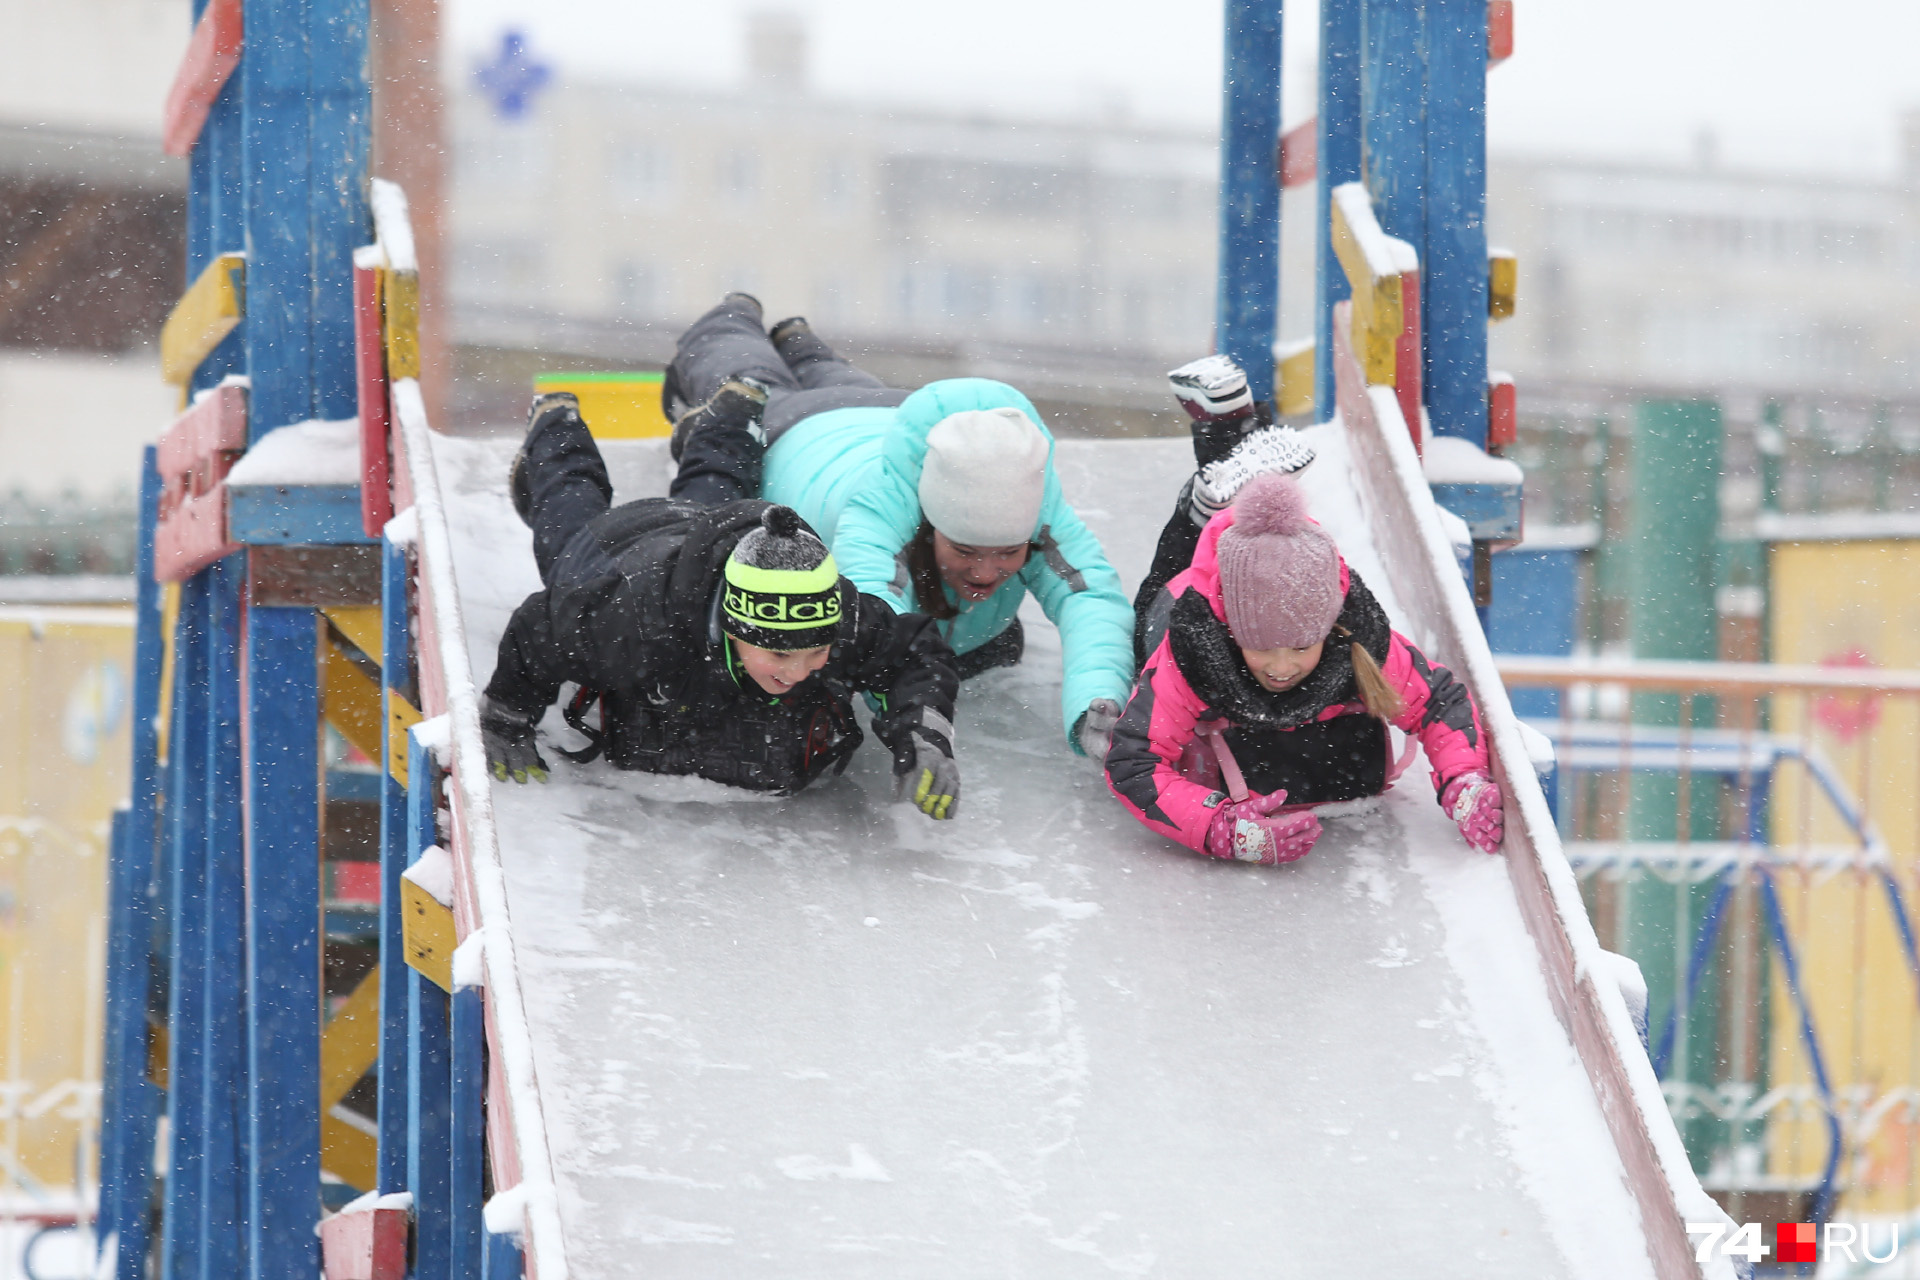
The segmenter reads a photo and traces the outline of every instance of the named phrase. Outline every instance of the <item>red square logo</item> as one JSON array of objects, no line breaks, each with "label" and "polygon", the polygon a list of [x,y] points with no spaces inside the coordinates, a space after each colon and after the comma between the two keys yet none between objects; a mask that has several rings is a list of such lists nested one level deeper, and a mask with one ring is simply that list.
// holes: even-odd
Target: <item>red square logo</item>
[{"label": "red square logo", "polygon": [[1817,1231],[1814,1223],[1776,1223],[1776,1261],[1784,1263],[1817,1263]]}]

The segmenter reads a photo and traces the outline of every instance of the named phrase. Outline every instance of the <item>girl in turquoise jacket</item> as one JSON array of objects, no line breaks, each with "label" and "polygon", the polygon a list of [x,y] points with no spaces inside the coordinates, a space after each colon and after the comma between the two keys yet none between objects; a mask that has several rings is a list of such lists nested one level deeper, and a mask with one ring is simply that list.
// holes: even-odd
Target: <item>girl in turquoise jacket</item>
[{"label": "girl in turquoise jacket", "polygon": [[797,510],[829,545],[844,576],[899,611],[929,614],[959,658],[963,676],[1019,661],[1023,642],[1016,611],[1030,592],[1060,632],[1063,661],[1061,723],[1070,748],[1101,761],[1133,678],[1133,609],[1099,543],[1064,498],[1053,460],[1054,441],[1029,399],[1005,383],[975,378],[939,380],[909,394],[891,389],[836,357],[798,318],[775,325],[771,339],[761,330],[758,303],[735,293],[681,337],[667,393],[697,403],[726,377],[747,375],[769,385],[762,497]]}]

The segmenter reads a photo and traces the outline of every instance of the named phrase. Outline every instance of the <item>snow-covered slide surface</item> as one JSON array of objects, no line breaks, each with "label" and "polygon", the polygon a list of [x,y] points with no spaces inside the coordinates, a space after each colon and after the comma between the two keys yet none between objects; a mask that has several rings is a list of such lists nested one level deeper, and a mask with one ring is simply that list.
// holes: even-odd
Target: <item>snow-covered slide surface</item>
[{"label": "snow-covered slide surface", "polygon": [[[1621,1164],[1581,1064],[1554,1014],[1504,868],[1467,848],[1437,808],[1422,763],[1369,811],[1334,817],[1306,861],[1276,870],[1196,858],[1135,824],[1059,737],[1057,636],[1030,608],[1026,662],[962,687],[958,750],[965,780],[959,819],[937,824],[889,800],[885,750],[869,741],[845,776],[785,801],[560,761],[548,787],[494,787],[500,845],[573,1277],[1386,1276],[1646,1277],[1653,1274]],[[483,684],[509,611],[537,584],[527,535],[504,496],[511,442],[435,441],[475,674]],[[1185,442],[1062,442],[1058,457],[1067,491],[1133,588],[1192,456]],[[1317,513],[1402,627],[1399,603],[1369,544],[1340,435],[1317,428],[1321,458],[1306,475]],[[665,491],[665,449],[651,441],[607,447],[621,500]],[[554,713],[542,736],[568,740]]]}]

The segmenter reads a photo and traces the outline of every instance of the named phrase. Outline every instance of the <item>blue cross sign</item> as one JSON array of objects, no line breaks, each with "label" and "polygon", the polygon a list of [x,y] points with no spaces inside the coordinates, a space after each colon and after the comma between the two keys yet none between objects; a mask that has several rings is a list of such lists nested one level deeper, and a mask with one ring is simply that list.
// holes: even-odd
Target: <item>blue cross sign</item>
[{"label": "blue cross sign", "polygon": [[482,93],[490,99],[502,119],[513,120],[523,117],[530,109],[533,97],[552,80],[552,67],[537,60],[529,53],[524,32],[510,28],[503,32],[499,52],[489,61],[483,61],[476,67],[475,80]]}]

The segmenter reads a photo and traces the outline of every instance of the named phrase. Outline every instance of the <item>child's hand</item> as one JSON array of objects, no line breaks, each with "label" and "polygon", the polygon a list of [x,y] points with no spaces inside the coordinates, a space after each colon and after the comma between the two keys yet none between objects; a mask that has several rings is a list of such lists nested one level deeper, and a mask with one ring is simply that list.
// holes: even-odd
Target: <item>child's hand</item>
[{"label": "child's hand", "polygon": [[1272,866],[1297,860],[1309,852],[1321,833],[1321,824],[1311,811],[1280,815],[1273,812],[1284,804],[1288,793],[1282,790],[1263,796],[1253,796],[1241,802],[1223,802],[1215,812],[1209,827],[1205,850],[1213,856]]},{"label": "child's hand", "polygon": [[1441,795],[1442,808],[1454,819],[1467,843],[1486,853],[1495,854],[1500,852],[1504,831],[1503,798],[1500,788],[1492,779],[1478,773],[1468,773],[1455,778]]}]

